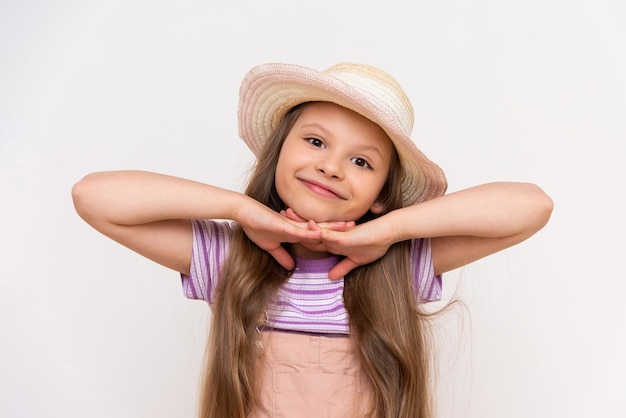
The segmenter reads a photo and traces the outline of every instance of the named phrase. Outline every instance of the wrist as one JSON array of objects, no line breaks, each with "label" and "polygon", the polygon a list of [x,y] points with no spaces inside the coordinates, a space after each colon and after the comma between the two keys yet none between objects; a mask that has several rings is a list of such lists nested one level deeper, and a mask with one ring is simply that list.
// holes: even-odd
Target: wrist
[{"label": "wrist", "polygon": [[386,232],[386,242],[390,245],[412,238],[407,232],[407,223],[403,219],[402,213],[402,209],[396,209],[384,215],[385,221],[385,225],[384,229]]},{"label": "wrist", "polygon": [[247,215],[248,217],[251,210],[252,205],[259,204],[256,200],[245,194],[237,192],[231,192],[228,201],[228,214],[227,219],[231,219],[241,224]]},{"label": "wrist", "polygon": [[397,219],[397,215],[395,210],[369,221],[376,229],[376,233],[379,238],[379,243],[387,246],[388,247],[405,239],[403,238],[404,232],[401,223]]}]

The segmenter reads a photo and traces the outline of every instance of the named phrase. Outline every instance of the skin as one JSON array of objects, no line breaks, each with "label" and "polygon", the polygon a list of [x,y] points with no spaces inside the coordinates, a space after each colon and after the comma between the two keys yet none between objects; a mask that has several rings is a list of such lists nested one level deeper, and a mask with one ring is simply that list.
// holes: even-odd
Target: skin
[{"label": "skin", "polygon": [[[276,189],[281,199],[294,215],[289,218],[300,222],[309,219],[317,223],[356,221],[369,211],[378,214],[385,210],[378,198],[389,172],[393,151],[393,144],[379,126],[354,112],[331,103],[314,103],[306,107],[285,140],[278,161],[275,178]],[[323,249],[310,251],[297,244],[292,246],[295,254],[303,258],[317,258],[329,255]]]},{"label": "skin", "polygon": [[392,211],[374,220],[355,226],[353,221],[369,210],[379,214],[384,209],[377,199],[389,166],[391,143],[378,126],[355,113],[333,104],[314,104],[306,108],[289,134],[281,151],[276,176],[277,191],[287,206],[282,213],[277,213],[251,198],[240,193],[193,181],[159,174],[139,171],[94,172],[81,180],[73,187],[72,195],[77,213],[98,231],[150,259],[182,273],[189,273],[192,244],[192,232],[189,219],[232,219],[241,224],[250,239],[273,256],[284,268],[294,268],[294,260],[280,243],[291,243],[295,255],[305,258],[323,257],[331,253],[346,256],[329,274],[330,279],[340,278],[357,266],[368,263],[382,256],[393,243],[412,238],[432,237],[432,250],[435,273],[441,274],[516,244],[531,236],[547,223],[553,207],[552,200],[538,187],[532,184],[507,182],[489,183],[453,193],[402,209]]}]

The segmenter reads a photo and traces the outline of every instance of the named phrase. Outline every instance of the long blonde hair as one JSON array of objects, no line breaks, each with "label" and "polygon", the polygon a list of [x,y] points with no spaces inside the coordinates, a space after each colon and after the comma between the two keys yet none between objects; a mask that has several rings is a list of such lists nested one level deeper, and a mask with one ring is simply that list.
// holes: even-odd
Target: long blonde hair
[{"label": "long blonde hair", "polygon": [[[392,245],[385,256],[369,264],[355,269],[345,277],[344,300],[352,336],[358,348],[361,365],[371,384],[374,395],[371,416],[378,418],[406,417],[431,418],[430,379],[431,364],[427,328],[428,315],[419,310],[409,270],[409,241]],[[253,405],[257,387],[255,366],[257,362],[254,345],[259,317],[279,288],[288,278],[291,272],[285,270],[267,253],[251,242],[240,228],[236,227],[233,233],[229,255],[223,267],[212,309],[213,315],[207,350],[207,365],[200,400],[200,418],[245,418]],[[260,154],[245,193],[277,211],[285,208],[275,188],[274,178],[278,155],[285,139],[305,104],[295,107],[285,116]],[[388,211],[402,207],[399,158],[395,154],[391,169],[379,198]],[[375,215],[368,213],[359,222],[365,221]]]}]

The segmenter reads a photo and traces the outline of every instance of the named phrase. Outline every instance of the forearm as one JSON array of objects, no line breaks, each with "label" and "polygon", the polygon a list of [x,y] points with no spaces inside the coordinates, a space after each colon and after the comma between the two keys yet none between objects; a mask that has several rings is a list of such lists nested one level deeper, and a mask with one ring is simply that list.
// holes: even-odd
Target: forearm
[{"label": "forearm", "polygon": [[76,184],[72,191],[75,207],[80,216],[95,229],[125,246],[163,265],[183,273],[189,273],[193,233],[189,219],[229,219],[239,222],[250,239],[273,256],[286,269],[292,269],[294,265],[293,257],[280,244],[284,242],[298,242],[304,240],[320,239],[321,232],[297,225],[261,203],[244,194],[189,180],[153,173],[137,171],[115,171],[90,174]]},{"label": "forearm", "polygon": [[453,193],[402,209],[394,211],[385,216],[390,223],[394,242],[421,237],[469,236],[490,238],[507,237],[516,235],[529,236],[543,227],[548,220],[552,209],[552,201],[539,187],[526,183],[489,183]]},{"label": "forearm", "polygon": [[139,225],[157,221],[175,219],[210,218],[232,219],[234,211],[241,204],[243,199],[249,199],[242,194],[201,183],[180,178],[142,171],[115,171],[90,174],[77,183],[72,190],[72,195],[77,212],[89,223],[105,222],[120,225]]}]

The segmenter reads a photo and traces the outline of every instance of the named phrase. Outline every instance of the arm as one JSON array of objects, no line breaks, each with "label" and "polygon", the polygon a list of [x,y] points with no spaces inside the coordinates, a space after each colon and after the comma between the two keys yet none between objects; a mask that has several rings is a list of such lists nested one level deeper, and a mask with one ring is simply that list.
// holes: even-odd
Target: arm
[{"label": "arm", "polygon": [[451,270],[516,244],[530,237],[547,223],[553,207],[551,199],[537,186],[526,183],[490,183],[450,194],[408,207],[393,211],[379,218],[358,226],[346,232],[323,230],[323,239],[329,251],[345,255],[345,259],[332,271],[331,278],[341,277],[356,266],[370,262],[382,256],[393,243],[413,238],[432,237],[433,259],[436,275]]},{"label": "arm", "polygon": [[305,238],[319,238],[321,232],[299,227],[255,200],[240,193],[189,180],[153,173],[137,171],[115,171],[89,174],[72,188],[72,196],[76,210],[83,219],[97,230],[110,238],[158,263],[183,273],[189,273],[192,244],[192,232],[189,219],[231,219],[241,223],[248,235],[255,243],[272,254],[283,267],[292,269],[293,259],[279,243],[296,241]]},{"label": "arm", "polygon": [[[454,269],[519,243],[536,233],[548,222],[553,206],[552,200],[537,186],[526,183],[490,183],[450,194],[434,200],[425,202],[415,211],[398,211],[394,224],[398,227],[406,221],[408,226],[404,231],[401,227],[396,230],[397,236],[404,238],[408,235],[412,237],[418,232],[420,236],[431,237],[435,273],[440,274]],[[419,216],[412,223],[411,216]]]}]

